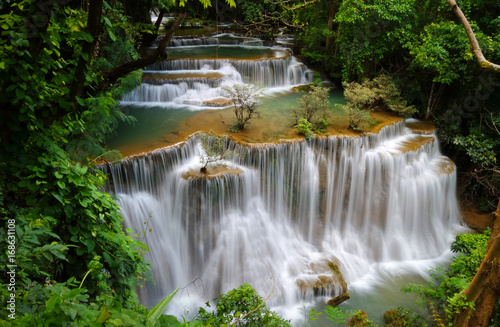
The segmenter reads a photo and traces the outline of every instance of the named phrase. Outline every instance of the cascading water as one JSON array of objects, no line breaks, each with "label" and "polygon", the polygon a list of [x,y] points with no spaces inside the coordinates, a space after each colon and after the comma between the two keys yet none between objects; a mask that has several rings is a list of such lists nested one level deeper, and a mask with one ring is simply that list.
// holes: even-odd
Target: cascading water
[{"label": "cascading water", "polygon": [[142,84],[125,96],[121,100],[122,105],[159,106],[170,108],[187,108],[191,110],[197,110],[216,107],[223,108],[228,107],[227,98],[224,102],[224,87],[230,87],[235,84],[250,83],[265,86],[270,93],[289,91],[295,86],[306,84],[311,81],[312,73],[292,55],[289,49],[281,47],[265,47],[260,40],[253,38],[234,37],[229,35],[219,35],[215,37],[210,37],[183,39],[175,39],[170,43],[169,52],[169,59],[150,66],[143,71],[144,75]]},{"label": "cascading water", "polygon": [[145,239],[150,248],[148,258],[152,260],[154,282],[141,289],[141,301],[148,306],[154,305],[179,286],[184,288],[169,306],[169,311],[179,316],[188,311],[193,312],[206,301],[244,283],[249,283],[264,297],[273,287],[272,275],[276,283],[276,290],[269,300],[269,306],[300,324],[298,308],[304,304],[311,306],[316,300],[322,302],[343,292],[345,287],[333,267],[338,267],[350,289],[369,292],[386,281],[408,273],[424,274],[436,263],[446,261],[449,256],[448,248],[453,236],[461,227],[455,191],[455,164],[440,154],[435,134],[417,134],[400,122],[384,128],[380,133],[356,137],[330,137],[311,140],[244,146],[229,142],[236,155],[227,163],[227,173],[209,178],[190,177],[190,172],[199,170],[201,166],[199,159],[203,152],[195,136],[181,144],[144,155],[126,158],[119,164],[111,164],[103,167],[113,181],[108,190],[118,196],[126,226],[141,232],[150,229]]}]

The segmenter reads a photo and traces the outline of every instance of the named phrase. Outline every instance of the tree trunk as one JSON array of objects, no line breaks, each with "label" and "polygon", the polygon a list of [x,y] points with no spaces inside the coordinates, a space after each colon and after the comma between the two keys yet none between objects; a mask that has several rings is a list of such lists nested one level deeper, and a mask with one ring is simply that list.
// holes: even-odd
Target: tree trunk
[{"label": "tree trunk", "polygon": [[155,63],[160,60],[165,60],[168,56],[166,48],[168,44],[179,27],[187,15],[186,13],[180,13],[176,20],[167,33],[162,39],[156,51],[151,54],[134,61],[126,63],[120,66],[115,67],[109,70],[102,72],[101,75],[104,79],[104,82],[100,85],[99,89],[102,90],[107,86],[116,82],[120,78],[134,71]]},{"label": "tree trunk", "polygon": [[433,100],[435,84],[435,83],[433,80],[430,93],[427,107],[427,111],[425,117],[426,120],[428,120],[430,116]]},{"label": "tree trunk", "polygon": [[451,7],[456,16],[459,18],[466,32],[473,50],[475,56],[481,68],[491,70],[500,73],[500,65],[489,62],[484,56],[476,38],[472,29],[467,19],[455,1],[456,0],[446,0]]},{"label": "tree trunk", "polygon": [[82,53],[88,54],[87,61],[81,55],[75,70],[74,80],[72,83],[70,90],[70,100],[73,101],[82,94],[84,87],[86,78],[85,77],[85,72],[87,69],[87,64],[91,58],[93,52],[96,45],[100,30],[101,25],[100,24],[102,13],[103,0],[90,0],[87,23],[85,31],[91,35],[93,39],[91,42],[85,42],[82,46]]},{"label": "tree trunk", "polygon": [[[328,22],[328,28],[329,32],[331,32],[333,27],[333,21],[335,17],[335,0],[331,0],[330,2],[330,6]],[[330,35],[327,35],[326,42],[326,52],[328,52],[331,45],[331,39]]]},{"label": "tree trunk", "polygon": [[475,306],[475,310],[471,312],[471,310],[463,310],[453,318],[453,327],[467,327],[488,326],[489,321],[494,307],[497,302],[500,295],[500,199],[499,201],[495,215],[494,226],[488,244],[486,255],[481,264],[475,276],[465,291],[463,291],[467,302],[474,302]]},{"label": "tree trunk", "polygon": [[344,292],[338,296],[329,300],[328,300],[326,304],[331,306],[334,307],[335,307],[346,301],[350,299],[350,295],[348,292]]}]

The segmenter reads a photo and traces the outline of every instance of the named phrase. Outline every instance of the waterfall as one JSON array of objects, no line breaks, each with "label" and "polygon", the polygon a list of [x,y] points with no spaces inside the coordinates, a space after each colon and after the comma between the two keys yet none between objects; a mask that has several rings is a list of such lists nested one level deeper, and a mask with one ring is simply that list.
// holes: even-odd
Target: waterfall
[{"label": "waterfall", "polygon": [[168,308],[175,314],[181,314],[186,310],[193,312],[206,301],[243,283],[249,283],[262,295],[269,294],[275,278],[276,290],[268,302],[271,307],[295,306],[299,303],[328,299],[343,292],[342,283],[330,267],[337,266],[349,286],[365,281],[389,278],[377,268],[384,264],[410,266],[418,270],[419,262],[436,259],[447,253],[451,240],[461,225],[456,196],[456,176],[454,164],[440,153],[435,134],[416,134],[402,122],[384,128],[381,132],[360,137],[329,136],[306,141],[295,141],[247,146],[228,142],[236,156],[225,164],[234,172],[207,178],[189,178],[188,172],[200,170],[203,151],[195,135],[184,143],[142,155],[126,158],[121,162],[101,167],[111,178],[106,190],[118,196],[126,226],[141,235],[145,232],[145,240],[151,250],[146,256],[151,259],[154,281],[140,290],[141,302],[147,306],[154,305],[178,286],[186,288]]},{"label": "waterfall", "polygon": [[277,92],[290,91],[293,87],[309,83],[312,79],[312,72],[303,64],[291,55],[291,51],[286,48],[263,47],[261,41],[253,38],[222,36],[206,38],[174,39],[169,50],[169,59],[158,62],[145,68],[143,82],[120,100],[123,105],[133,104],[144,106],[158,106],[170,108],[188,108],[194,110],[205,109],[209,107],[227,108],[228,102],[223,88],[243,83],[249,83],[273,89],[271,93]]}]

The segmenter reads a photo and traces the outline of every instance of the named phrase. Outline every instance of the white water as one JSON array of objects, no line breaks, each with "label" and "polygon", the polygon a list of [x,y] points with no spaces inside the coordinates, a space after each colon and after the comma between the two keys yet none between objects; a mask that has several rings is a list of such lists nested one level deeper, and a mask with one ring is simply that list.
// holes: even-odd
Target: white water
[{"label": "white water", "polygon": [[[259,85],[267,88],[269,94],[290,91],[293,87],[309,83],[312,78],[312,72],[304,65],[291,55],[291,51],[285,48],[274,48],[264,47],[254,39],[248,38],[234,38],[224,39],[222,35],[214,38],[175,39],[172,43],[172,49],[187,55],[197,53],[198,50],[211,48],[225,50],[225,59],[206,59],[196,58],[199,54],[190,59],[173,59],[160,62],[145,68],[144,72],[147,78],[131,92],[123,97],[121,101],[122,105],[130,105],[151,106],[171,108],[188,108],[192,110],[202,110],[211,107],[226,108],[227,104],[220,99],[226,99],[224,88],[237,84],[248,83]],[[231,46],[223,45],[215,47],[213,44],[227,43],[241,43],[246,45]],[[240,53],[250,53],[248,58]]]},{"label": "white water", "polygon": [[450,241],[461,227],[455,191],[456,178],[453,164],[441,155],[434,135],[427,136],[428,141],[416,147],[416,151],[406,151],[405,144],[422,140],[401,122],[385,128],[378,134],[356,138],[332,137],[303,142],[295,142],[248,147],[229,144],[239,154],[230,163],[244,172],[239,175],[227,175],[212,179],[184,179],[182,174],[191,169],[200,169],[199,157],[203,152],[194,136],[184,144],[155,151],[147,155],[127,158],[121,163],[103,167],[113,181],[108,190],[118,196],[126,226],[140,232],[147,231],[145,240],[149,246],[154,282],[141,289],[140,300],[147,306],[153,306],[177,287],[183,288],[169,306],[169,312],[180,317],[188,311],[193,314],[207,301],[244,283],[249,283],[265,298],[273,287],[273,275],[277,286],[268,305],[299,326],[303,315],[298,308],[304,306],[309,308],[317,302],[323,302],[341,293],[340,285],[332,284],[322,288],[299,288],[299,284],[313,283],[323,277],[333,277],[327,262],[336,262],[354,293],[373,294],[396,279],[411,275],[424,275],[436,264],[448,261]]}]

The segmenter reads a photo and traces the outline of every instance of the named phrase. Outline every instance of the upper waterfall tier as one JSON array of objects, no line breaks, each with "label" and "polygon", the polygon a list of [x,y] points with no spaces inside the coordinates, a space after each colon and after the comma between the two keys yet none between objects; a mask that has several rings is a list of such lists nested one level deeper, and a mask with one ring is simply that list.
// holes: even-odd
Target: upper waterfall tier
[{"label": "upper waterfall tier", "polygon": [[288,49],[257,46],[243,46],[239,45],[225,46],[188,46],[168,48],[169,59],[148,66],[144,72],[145,76],[141,85],[122,98],[122,104],[128,104],[164,106],[172,108],[188,106],[192,109],[202,109],[208,107],[227,107],[227,101],[219,100],[225,96],[224,87],[230,87],[235,84],[250,83],[269,88],[285,88],[290,89],[295,86],[309,83],[312,79],[312,73],[308,68],[293,57]]},{"label": "upper waterfall tier", "polygon": [[[187,38],[186,37],[176,38],[174,37],[170,42],[168,46],[171,47],[198,46],[211,45],[247,45],[260,46],[264,43],[262,39],[251,37],[245,37],[227,33],[223,33],[212,36],[199,36]],[[155,44],[156,47],[159,44]]]},{"label": "upper waterfall tier", "polygon": [[[147,235],[156,287],[143,290],[142,300],[151,305],[180,285],[186,286],[199,277],[204,283],[205,298],[209,298],[244,283],[249,283],[263,294],[271,288],[266,266],[258,263],[257,258],[269,266],[276,280],[276,292],[270,303],[276,305],[304,298],[311,299],[314,294],[333,296],[343,291],[341,285],[334,282],[317,288],[304,288],[304,284],[319,285],[319,280],[336,280],[327,267],[334,262],[350,284],[375,273],[374,268],[383,263],[404,262],[418,267],[417,262],[436,259],[446,252],[453,235],[460,226],[460,218],[455,192],[455,169],[449,160],[440,154],[436,137],[430,133],[425,142],[402,122],[384,128],[380,133],[356,137],[331,137],[302,141],[245,146],[229,142],[229,146],[236,155],[228,164],[240,173],[236,175],[228,174],[209,179],[186,179],[186,171],[201,168],[199,158],[204,154],[196,136],[179,145],[140,156],[127,158],[120,163],[105,165],[102,169],[112,178],[108,190],[118,196],[127,227],[139,228],[145,224],[153,231]],[[407,143],[417,144],[409,149]]]}]

